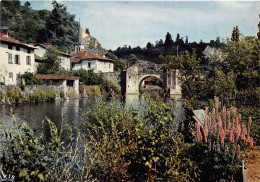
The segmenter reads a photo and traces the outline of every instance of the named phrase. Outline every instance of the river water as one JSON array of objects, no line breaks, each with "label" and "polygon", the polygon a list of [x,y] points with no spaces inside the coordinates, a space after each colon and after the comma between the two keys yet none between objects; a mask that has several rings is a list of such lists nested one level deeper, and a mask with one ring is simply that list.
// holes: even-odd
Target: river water
[{"label": "river water", "polygon": [[[64,123],[67,123],[73,125],[77,124],[80,120],[80,111],[86,111],[90,110],[94,102],[95,98],[93,96],[88,98],[73,99],[67,100],[63,100],[52,102],[47,102],[35,104],[14,105],[8,106],[10,105],[0,105],[0,121],[4,122],[4,126],[8,128],[11,124],[13,120],[12,116],[26,122],[31,126],[39,132],[42,128],[42,121],[47,117],[52,121],[58,126],[60,125],[62,118],[62,112],[63,114],[63,119]],[[175,97],[173,98],[167,98],[166,101],[171,103],[176,115],[177,115],[179,120],[184,118],[184,113],[180,97]],[[138,103],[144,101],[144,97],[137,95],[127,95],[124,102],[121,98],[117,100],[122,103],[123,101],[127,106],[138,107]],[[0,128],[1,131],[4,128]]]}]

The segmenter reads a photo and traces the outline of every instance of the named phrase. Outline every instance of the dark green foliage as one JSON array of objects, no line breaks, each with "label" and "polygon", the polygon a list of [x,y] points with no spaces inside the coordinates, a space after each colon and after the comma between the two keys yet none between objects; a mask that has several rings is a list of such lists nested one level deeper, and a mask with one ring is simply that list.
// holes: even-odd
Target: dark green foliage
[{"label": "dark green foliage", "polygon": [[154,47],[152,43],[148,42],[146,46],[147,49],[150,49]]},{"label": "dark green foliage", "polygon": [[75,16],[68,13],[67,10],[66,6],[62,4],[55,1],[52,2],[53,6],[53,11],[52,9],[51,13],[46,22],[46,30],[47,40],[49,40],[49,43],[54,46],[58,49],[65,52],[66,50],[75,48],[73,47],[74,43],[77,37],[77,32],[74,30],[77,30],[77,24],[74,20]]},{"label": "dark green foliage", "polygon": [[47,49],[44,55],[43,62],[44,63],[39,64],[37,68],[37,73],[42,74],[53,74],[59,71],[60,69],[59,64],[61,60],[59,59],[61,59],[57,50],[51,47]]},{"label": "dark green foliage", "polygon": [[72,75],[80,77],[79,81],[83,83],[85,85],[100,85],[100,86],[104,92],[105,91],[108,93],[112,94],[116,93],[120,93],[120,86],[116,83],[115,83],[109,79],[102,73],[97,73],[93,72],[93,70],[88,71],[83,69],[79,69],[81,70],[74,71],[73,70]]},{"label": "dark green foliage", "polygon": [[241,181],[242,177],[242,171],[240,165],[241,161],[240,159],[236,157],[236,149],[233,149],[234,153],[225,150],[225,149],[221,148],[220,151],[215,150],[211,149],[211,150],[204,144],[197,144],[190,147],[187,154],[191,159],[192,160],[197,163],[199,172],[199,177],[200,181],[220,181],[222,180],[227,181],[232,181],[232,177],[235,181]]},{"label": "dark green foliage", "polygon": [[127,59],[130,64],[130,66],[134,64],[138,61],[137,57],[133,54],[129,55],[129,57]]},{"label": "dark green foliage", "polygon": [[170,107],[159,99],[155,100],[148,98],[146,105],[140,105],[138,112],[134,109],[114,103],[110,104],[99,101],[94,105],[92,110],[83,115],[84,123],[83,131],[87,138],[88,149],[88,153],[90,157],[90,176],[94,179],[101,181],[170,181],[187,181],[192,180],[190,174],[193,172],[192,163],[182,155],[183,144],[180,135],[174,131],[177,123],[173,123],[173,118],[172,111]]},{"label": "dark green foliage", "polygon": [[69,14],[66,10],[65,6],[53,0],[53,8],[52,12],[45,10],[34,10],[30,7],[30,3],[28,1],[22,6],[20,1],[11,1],[5,0],[0,2],[1,4],[1,9],[0,13],[1,21],[1,25],[7,25],[9,29],[10,36],[22,42],[27,43],[49,43],[53,45],[60,50],[65,51],[73,48],[77,33],[77,24],[74,19],[74,16]]},{"label": "dark green foliage", "polygon": [[168,32],[167,32],[164,44],[165,49],[169,49],[173,48],[174,43],[172,39],[171,34]]},{"label": "dark green foliage", "polygon": [[238,42],[239,40],[240,33],[238,27],[239,26],[237,26],[233,28],[233,31],[231,36],[231,40],[234,42]]},{"label": "dark green foliage", "polygon": [[90,33],[89,28],[86,28],[85,32],[89,35],[90,35]]},{"label": "dark green foliage", "polygon": [[20,75],[20,77],[23,81],[24,79],[25,85],[37,85],[39,83],[39,79],[36,78],[34,74],[35,73],[28,72],[23,73],[25,74]]},{"label": "dark green foliage", "polygon": [[254,145],[260,146],[260,108],[258,107],[246,106],[238,109],[238,112],[241,113],[242,117],[242,121],[247,127],[249,122],[248,118],[251,117],[252,117],[252,125],[250,129],[250,136],[252,136],[254,140]]},{"label": "dark green foliage", "polygon": [[[259,21],[258,24],[258,33],[257,31],[258,40],[260,40],[260,20]],[[259,13],[259,20],[260,19],[260,14]]]}]

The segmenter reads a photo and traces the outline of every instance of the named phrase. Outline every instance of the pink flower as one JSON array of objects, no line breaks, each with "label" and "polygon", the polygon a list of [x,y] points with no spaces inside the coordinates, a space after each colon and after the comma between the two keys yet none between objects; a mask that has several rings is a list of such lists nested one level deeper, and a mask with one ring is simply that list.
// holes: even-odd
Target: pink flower
[{"label": "pink flower", "polygon": [[254,143],[252,138],[250,138],[249,141],[249,147],[252,148],[253,147],[253,143]]},{"label": "pink flower", "polygon": [[230,121],[230,111],[227,111],[228,121],[229,123]]},{"label": "pink flower", "polygon": [[238,143],[236,150],[237,152],[237,156],[241,155],[240,154],[240,147]]},{"label": "pink flower", "polygon": [[204,126],[204,136],[205,142],[207,142],[208,132],[208,128],[206,123]]},{"label": "pink flower", "polygon": [[238,115],[239,121],[241,121],[242,117],[240,113]]},{"label": "pink flower", "polygon": [[200,141],[202,140],[202,134],[201,133],[199,124],[197,122],[195,123],[196,127],[196,132],[197,140]]},{"label": "pink flower", "polygon": [[235,130],[236,134],[236,141],[238,141],[239,137],[241,134],[241,127],[239,123],[236,127],[236,132]]},{"label": "pink flower", "polygon": [[220,115],[218,118],[218,126],[219,132],[221,127],[222,129],[222,121]]},{"label": "pink flower", "polygon": [[231,142],[234,142],[234,133],[232,128],[230,131],[229,138],[230,143]]},{"label": "pink flower", "polygon": [[224,143],[225,133],[223,128],[221,128],[221,136],[220,134],[221,139],[221,143],[223,146]]}]

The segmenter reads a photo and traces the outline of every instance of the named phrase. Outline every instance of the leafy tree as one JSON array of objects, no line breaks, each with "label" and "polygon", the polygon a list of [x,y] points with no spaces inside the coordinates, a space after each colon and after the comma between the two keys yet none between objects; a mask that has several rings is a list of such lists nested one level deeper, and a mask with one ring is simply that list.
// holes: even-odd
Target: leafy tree
[{"label": "leafy tree", "polygon": [[160,56],[165,61],[164,68],[169,69],[179,69],[181,74],[180,78],[179,79],[181,80],[181,84],[182,96],[184,100],[184,106],[186,114],[186,118],[180,128],[180,129],[185,137],[185,140],[191,142],[193,139],[193,134],[192,134],[194,126],[194,122],[192,118],[193,114],[193,110],[199,109],[199,105],[198,101],[201,96],[203,92],[202,90],[203,86],[202,67],[200,65],[200,59],[197,58],[196,51],[194,48],[191,53],[187,51],[182,52],[179,56],[173,55]]},{"label": "leafy tree", "polygon": [[147,49],[152,49],[154,47],[152,43],[148,42],[146,46]]},{"label": "leafy tree", "polygon": [[86,28],[85,32],[89,35],[90,35],[90,33],[89,28]]},{"label": "leafy tree", "polygon": [[172,37],[170,33],[168,32],[167,32],[164,45],[165,49],[171,49],[173,47],[174,43],[172,39]]},{"label": "leafy tree", "polygon": [[176,37],[175,45],[177,46],[181,46],[181,48],[184,44],[183,38],[181,38],[179,32]]},{"label": "leafy tree", "polygon": [[66,6],[56,1],[52,1],[53,7],[53,11],[52,9],[51,13],[46,22],[46,30],[47,38],[49,41],[51,45],[53,45],[59,49],[59,50],[66,51],[66,49],[73,49],[74,47],[74,43],[77,37],[77,23],[74,21],[75,15],[70,15],[67,11],[67,10]]},{"label": "leafy tree", "polygon": [[137,55],[132,54],[130,56],[129,54],[128,61],[130,64],[131,65],[135,64],[138,60],[136,56]]},{"label": "leafy tree", "polygon": [[233,42],[238,42],[239,41],[239,37],[240,33],[237,25],[236,27],[234,27],[232,32],[231,39]]},{"label": "leafy tree", "polygon": [[[258,25],[258,30],[257,34],[259,41],[260,39],[260,19]],[[259,20],[260,18],[260,13],[259,15]]]},{"label": "leafy tree", "polygon": [[54,74],[54,73],[59,71],[59,64],[61,60],[60,59],[59,54],[55,48],[51,47],[47,49],[45,54],[44,55],[43,59],[43,63],[39,64],[37,68],[37,73],[44,74]]}]

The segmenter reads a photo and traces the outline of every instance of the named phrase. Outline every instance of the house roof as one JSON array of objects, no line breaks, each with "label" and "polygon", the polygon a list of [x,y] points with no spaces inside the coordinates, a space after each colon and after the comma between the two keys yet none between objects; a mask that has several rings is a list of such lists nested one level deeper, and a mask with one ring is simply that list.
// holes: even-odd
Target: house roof
[{"label": "house roof", "polygon": [[82,61],[83,60],[100,60],[114,62],[114,60],[104,57],[98,54],[95,54],[89,51],[84,50],[73,54],[72,63],[78,63]]},{"label": "house roof", "polygon": [[[50,45],[48,44],[44,44],[38,43],[36,44],[45,49],[51,48],[50,47]],[[60,52],[57,48],[56,50],[59,54],[64,55],[70,57],[71,57],[71,55],[67,53],[65,53],[61,51]]]},{"label": "house roof", "polygon": [[22,43],[19,41],[11,37],[6,37],[1,34],[0,35],[0,42],[4,42],[18,45],[25,47],[32,48],[33,49],[37,49],[35,47],[24,43]]},{"label": "house roof", "polygon": [[39,79],[46,80],[75,80],[79,79],[79,77],[73,76],[64,75],[48,74],[38,74],[35,76]]}]

